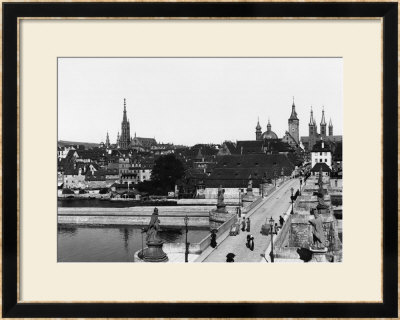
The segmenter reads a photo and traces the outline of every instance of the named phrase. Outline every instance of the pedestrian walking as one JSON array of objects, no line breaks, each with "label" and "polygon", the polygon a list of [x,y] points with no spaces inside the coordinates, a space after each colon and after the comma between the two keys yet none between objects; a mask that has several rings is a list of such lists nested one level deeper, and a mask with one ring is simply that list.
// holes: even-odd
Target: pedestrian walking
[{"label": "pedestrian walking", "polygon": [[246,225],[245,217],[243,217],[243,219],[241,223],[241,230],[244,231],[245,231]]},{"label": "pedestrian walking", "polygon": [[210,244],[212,248],[216,248],[217,246],[216,237],[216,233],[213,232],[211,235],[211,242]]},{"label": "pedestrian walking", "polygon": [[251,219],[247,218],[246,223],[246,231],[249,232],[250,232],[250,220]]},{"label": "pedestrian walking", "polygon": [[281,216],[280,215],[279,220],[281,227],[283,226],[284,222],[284,218]]},{"label": "pedestrian walking", "polygon": [[250,242],[251,236],[249,233],[247,236],[246,247],[249,248],[250,248]]},{"label": "pedestrian walking", "polygon": [[276,224],[275,222],[274,229],[275,234],[277,234],[279,229],[277,222]]},{"label": "pedestrian walking", "polygon": [[227,258],[226,261],[227,262],[231,263],[235,261],[234,260],[235,254],[233,253],[228,253],[226,257]]},{"label": "pedestrian walking", "polygon": [[254,238],[252,235],[250,238],[249,249],[252,251],[254,251]]}]

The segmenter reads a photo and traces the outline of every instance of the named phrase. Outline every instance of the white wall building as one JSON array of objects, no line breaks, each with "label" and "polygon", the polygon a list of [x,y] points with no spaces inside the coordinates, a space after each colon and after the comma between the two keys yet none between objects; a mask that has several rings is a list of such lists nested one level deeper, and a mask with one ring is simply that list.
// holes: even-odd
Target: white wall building
[{"label": "white wall building", "polygon": [[331,170],[332,168],[332,153],[330,148],[328,144],[321,140],[316,143],[313,148],[311,154],[311,165],[312,169],[314,167],[316,163],[326,163]]}]

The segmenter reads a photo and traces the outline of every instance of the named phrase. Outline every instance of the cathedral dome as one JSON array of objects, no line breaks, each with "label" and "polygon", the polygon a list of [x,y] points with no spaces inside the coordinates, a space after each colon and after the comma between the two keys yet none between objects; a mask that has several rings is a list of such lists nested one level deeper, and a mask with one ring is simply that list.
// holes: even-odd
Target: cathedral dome
[{"label": "cathedral dome", "polygon": [[273,131],[269,130],[268,132],[268,130],[262,134],[262,139],[278,139],[278,137]]},{"label": "cathedral dome", "polygon": [[261,137],[263,140],[266,139],[278,139],[278,136],[271,130],[271,126],[270,121],[268,118],[267,131],[263,133]]}]

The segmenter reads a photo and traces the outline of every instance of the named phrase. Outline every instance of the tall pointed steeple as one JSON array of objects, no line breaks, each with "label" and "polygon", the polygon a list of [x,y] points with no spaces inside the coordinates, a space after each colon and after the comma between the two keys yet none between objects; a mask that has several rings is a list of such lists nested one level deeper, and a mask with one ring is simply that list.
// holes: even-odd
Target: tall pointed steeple
[{"label": "tall pointed steeple", "polygon": [[330,118],[329,125],[329,136],[333,136],[333,125],[331,120]]},{"label": "tall pointed steeple", "polygon": [[297,114],[295,110],[295,106],[294,97],[293,98],[292,109],[291,114],[289,120],[298,120]]},{"label": "tall pointed steeple", "polygon": [[126,104],[126,98],[124,98],[124,103],[123,118],[123,122],[126,122],[127,121],[127,117]]},{"label": "tall pointed steeple", "polygon": [[309,126],[309,136],[308,151],[311,151],[315,143],[317,132],[317,128],[313,114],[313,110],[311,105],[310,117]]},{"label": "tall pointed steeple", "polygon": [[313,116],[313,110],[311,105],[310,118],[309,126],[310,124],[310,126],[314,125],[314,121],[315,123]]},{"label": "tall pointed steeple", "polygon": [[300,140],[299,133],[299,121],[295,108],[294,96],[293,98],[291,114],[288,120],[288,131],[292,137],[293,137],[296,142],[296,144],[299,144]]},{"label": "tall pointed steeple", "polygon": [[324,106],[322,109],[322,116],[320,126],[320,132],[322,137],[326,137],[326,124],[324,112]]},{"label": "tall pointed steeple", "polygon": [[126,102],[126,98],[124,98],[124,103],[123,118],[121,126],[121,132],[120,143],[120,147],[124,149],[128,149],[130,145],[131,140],[130,133],[130,124],[128,118],[127,120]]},{"label": "tall pointed steeple", "polygon": [[256,140],[261,140],[262,130],[262,129],[259,122],[259,117],[258,119],[256,129]]},{"label": "tall pointed steeple", "polygon": [[261,130],[261,127],[259,122],[259,118],[258,116],[257,127],[256,125],[256,130]]},{"label": "tall pointed steeple", "polygon": [[267,132],[271,131],[271,127],[270,120],[268,117],[267,131]]},{"label": "tall pointed steeple", "polygon": [[325,117],[324,112],[324,107],[322,107],[322,114],[321,123],[319,124],[323,125],[326,125]]},{"label": "tall pointed steeple", "polygon": [[110,147],[110,143],[108,131],[107,132],[106,139],[106,143],[105,144],[108,149]]}]

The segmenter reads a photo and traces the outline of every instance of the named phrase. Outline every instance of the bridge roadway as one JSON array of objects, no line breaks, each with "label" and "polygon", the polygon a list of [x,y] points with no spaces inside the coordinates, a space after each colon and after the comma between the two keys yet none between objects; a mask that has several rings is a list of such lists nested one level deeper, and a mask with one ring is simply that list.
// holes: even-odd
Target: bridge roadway
[{"label": "bridge roadway", "polygon": [[[268,197],[264,199],[262,203],[254,209],[248,213],[251,223],[250,232],[242,231],[236,236],[229,236],[219,244],[217,239],[218,246],[201,262],[226,262],[226,255],[231,252],[235,254],[234,262],[260,262],[262,258],[260,254],[264,253],[270,243],[270,236],[265,236],[260,233],[262,225],[272,216],[275,221],[279,224],[279,216],[285,214],[291,204],[290,198],[291,194],[291,187],[293,187],[295,191],[299,188],[299,179],[291,179],[282,185]],[[248,233],[254,236],[254,251],[252,251],[245,246]],[[270,261],[269,257],[266,258]]]}]

